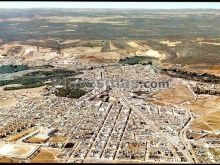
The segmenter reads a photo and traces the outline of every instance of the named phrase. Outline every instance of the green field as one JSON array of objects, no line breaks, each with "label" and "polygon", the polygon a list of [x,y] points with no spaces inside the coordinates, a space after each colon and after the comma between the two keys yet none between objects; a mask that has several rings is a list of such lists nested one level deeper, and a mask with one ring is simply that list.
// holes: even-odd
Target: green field
[{"label": "green field", "polygon": [[14,73],[15,72],[26,70],[28,69],[28,66],[26,65],[2,65],[4,66],[0,66],[0,74]]},{"label": "green field", "polygon": [[41,86],[45,85],[44,82],[50,80],[61,80],[68,77],[75,76],[77,72],[65,70],[53,70],[51,71],[37,71],[29,73],[26,74],[20,77],[15,78],[11,80],[0,80],[0,86],[2,86],[14,84],[21,84],[21,86],[11,87],[5,87],[4,90],[14,90],[19,89],[32,88]]}]

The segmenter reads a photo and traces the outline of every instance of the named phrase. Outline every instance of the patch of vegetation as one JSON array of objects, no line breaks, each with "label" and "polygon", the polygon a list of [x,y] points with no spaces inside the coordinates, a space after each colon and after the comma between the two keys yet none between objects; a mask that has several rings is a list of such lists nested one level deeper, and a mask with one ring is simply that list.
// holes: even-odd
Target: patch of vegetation
[{"label": "patch of vegetation", "polygon": [[150,63],[153,61],[151,60],[155,60],[158,58],[143,56],[135,56],[131,57],[126,57],[125,59],[121,59],[120,58],[119,63],[124,64],[134,65],[137,64],[149,62]]},{"label": "patch of vegetation", "polygon": [[0,86],[3,86],[13,84],[20,84],[23,86],[15,87],[6,87],[5,90],[21,89],[38,87],[43,86],[45,81],[52,80],[60,80],[64,78],[76,75],[77,74],[73,71],[65,70],[53,70],[51,71],[39,71],[28,73],[24,75],[21,77],[16,78],[11,80],[0,80]]},{"label": "patch of vegetation", "polygon": [[220,51],[220,47],[219,45],[203,44],[200,45],[200,44],[194,42],[186,41],[188,42],[183,42],[183,43],[176,46],[175,49],[176,52],[181,55],[179,58],[172,60],[169,61],[172,63],[178,63],[184,65],[188,64],[186,65],[202,64],[204,63],[212,65],[216,65],[220,64],[220,57],[219,55]]},{"label": "patch of vegetation", "polygon": [[0,67],[0,74],[12,73],[20,71],[27,70],[28,68],[28,66],[26,65],[4,65]]},{"label": "patch of vegetation", "polygon": [[79,98],[87,93],[85,90],[78,88],[70,88],[72,89],[68,88],[61,88],[57,89],[57,90],[55,94],[56,96],[63,97],[74,98],[78,99]]},{"label": "patch of vegetation", "polygon": [[162,69],[161,72],[162,73],[172,77],[178,78],[182,78],[190,80],[198,81],[208,83],[214,83],[219,84],[220,82],[220,78],[219,76],[211,75],[213,74],[204,73],[202,74],[194,72],[187,71],[179,69],[173,69],[169,68],[171,69]]},{"label": "patch of vegetation", "polygon": [[51,69],[55,67],[52,65],[42,65],[40,66],[32,66],[28,68],[30,69]]}]

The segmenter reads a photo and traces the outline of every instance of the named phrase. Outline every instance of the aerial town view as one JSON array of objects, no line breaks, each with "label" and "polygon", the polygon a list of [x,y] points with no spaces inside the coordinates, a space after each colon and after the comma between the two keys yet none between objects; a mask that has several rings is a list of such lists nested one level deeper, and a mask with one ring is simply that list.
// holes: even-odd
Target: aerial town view
[{"label": "aerial town view", "polygon": [[[134,4],[127,2],[67,2],[63,3],[57,2],[34,2],[33,7],[30,2],[0,2],[0,163],[145,163],[220,163],[220,3],[213,4],[200,2],[194,4],[169,2],[165,6],[158,2],[158,9],[152,7],[152,3],[141,2]],[[176,8],[168,8],[177,4]]]}]

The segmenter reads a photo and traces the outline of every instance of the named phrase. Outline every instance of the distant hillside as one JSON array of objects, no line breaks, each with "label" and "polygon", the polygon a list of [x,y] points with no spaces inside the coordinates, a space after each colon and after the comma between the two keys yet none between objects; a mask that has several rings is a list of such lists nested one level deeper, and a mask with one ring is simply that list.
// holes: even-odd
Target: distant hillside
[{"label": "distant hillside", "polygon": [[10,9],[12,10],[6,10],[0,9],[0,39],[7,41],[24,41],[28,39],[41,39],[56,38],[68,40],[69,39],[107,40],[126,38],[134,40],[142,40],[167,38],[174,37],[172,38],[213,37],[220,37],[220,20],[219,22],[220,14],[220,10],[140,10],[124,10],[120,9],[114,10],[107,10],[102,9],[98,10],[84,9],[44,9],[22,10]]}]

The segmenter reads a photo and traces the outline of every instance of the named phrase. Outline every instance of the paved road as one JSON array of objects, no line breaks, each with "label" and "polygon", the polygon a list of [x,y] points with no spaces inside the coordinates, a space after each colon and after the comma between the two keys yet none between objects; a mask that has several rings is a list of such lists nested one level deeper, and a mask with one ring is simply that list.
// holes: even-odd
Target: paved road
[{"label": "paved road", "polygon": [[172,138],[167,135],[154,125],[150,123],[154,123],[152,122],[150,122],[148,118],[147,120],[147,116],[141,112],[132,105],[129,103],[128,99],[124,96],[122,92],[119,92],[119,94],[131,109],[135,111],[133,112],[135,112],[144,120],[148,123],[152,125],[150,126],[157,132],[158,132],[166,139],[176,148],[180,151],[182,152],[189,162],[190,163],[194,163],[194,162],[191,155],[188,151],[189,150],[183,150]]},{"label": "paved road", "polygon": [[187,113],[189,117],[189,119],[184,128],[180,131],[180,135],[179,135],[181,140],[183,144],[187,150],[187,151],[191,156],[193,160],[195,163],[199,163],[199,162],[195,153],[190,143],[186,141],[189,139],[187,138],[186,133],[188,130],[191,124],[193,119],[192,115],[189,110],[183,107]]}]

